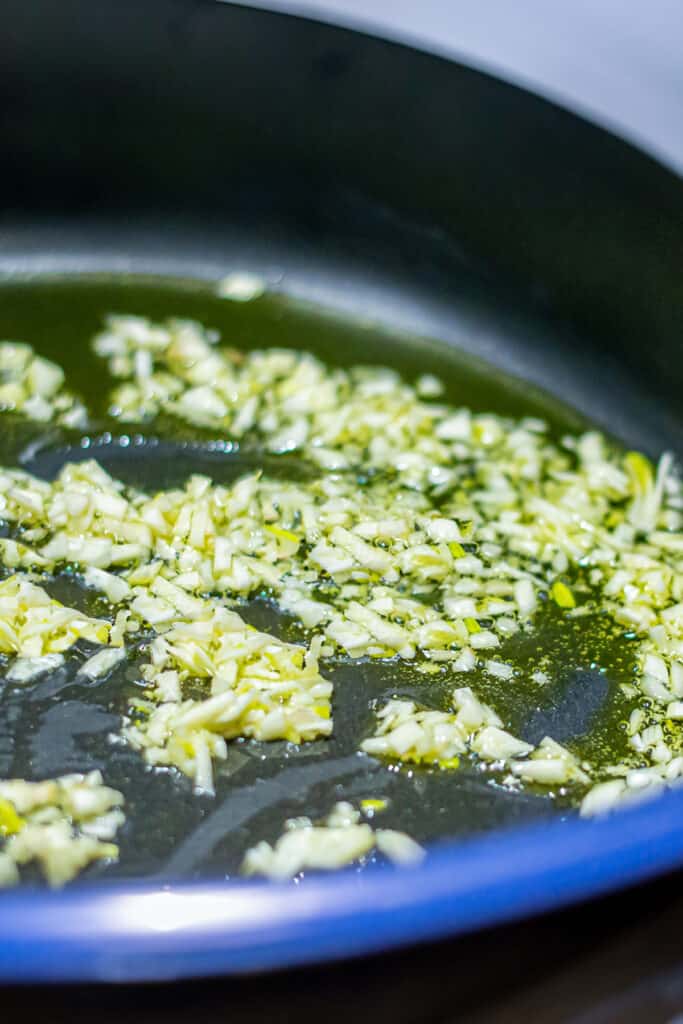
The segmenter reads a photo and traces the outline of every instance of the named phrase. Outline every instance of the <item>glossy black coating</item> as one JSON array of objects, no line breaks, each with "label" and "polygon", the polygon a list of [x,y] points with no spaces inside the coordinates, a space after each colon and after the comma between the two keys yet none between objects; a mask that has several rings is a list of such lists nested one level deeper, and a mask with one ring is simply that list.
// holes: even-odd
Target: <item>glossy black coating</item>
[{"label": "glossy black coating", "polygon": [[[367,36],[299,19],[201,0],[62,0],[4,0],[0,38],[0,274],[141,273],[210,279],[240,267],[259,271],[282,292],[425,339],[442,339],[552,392],[625,441],[651,450],[682,449],[683,187],[677,176],[614,137],[533,96],[464,67]],[[114,753],[111,781],[135,792],[119,872],[191,875],[234,870],[247,841],[276,834],[285,813],[324,813],[334,795],[377,795],[382,779],[355,757],[358,711],[371,688],[377,696],[396,689],[397,679],[346,667],[336,682],[351,695],[330,752],[240,752],[229,766],[244,788],[226,788],[217,804],[192,798],[186,782],[149,774],[125,748]],[[30,702],[0,695],[0,773],[65,770],[82,766],[84,750],[100,764],[131,679],[115,678],[91,700],[81,682],[53,677],[33,690]],[[419,835],[463,831],[547,812],[543,800],[532,796],[512,800],[465,773],[457,800],[438,779],[428,802],[418,784],[403,778],[404,825]],[[273,624],[273,611],[263,604],[254,609],[255,624]],[[47,718],[50,728],[40,737],[29,723]],[[575,705],[569,682],[565,697],[567,715]]]}]

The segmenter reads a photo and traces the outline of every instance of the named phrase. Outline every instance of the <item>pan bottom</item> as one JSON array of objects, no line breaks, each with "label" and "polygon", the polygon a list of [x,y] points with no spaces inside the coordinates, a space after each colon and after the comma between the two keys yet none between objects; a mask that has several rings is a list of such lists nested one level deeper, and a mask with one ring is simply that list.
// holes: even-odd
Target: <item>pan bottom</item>
[{"label": "pan bottom", "polygon": [[[283,743],[236,742],[218,775],[216,798],[193,795],[190,781],[172,771],[148,770],[137,753],[110,741],[138,679],[135,663],[123,665],[104,683],[93,688],[66,667],[32,688],[5,686],[0,701],[0,777],[38,777],[101,768],[109,784],[126,793],[127,823],[120,836],[120,863],[91,871],[113,877],[213,877],[237,872],[244,849],[261,839],[274,839],[286,818],[303,814],[322,818],[336,800],[391,797],[381,825],[403,829],[421,841],[460,836],[568,811],[567,804],[537,792],[511,793],[470,766],[453,773],[419,769],[394,772],[357,753],[361,739],[373,729],[369,701],[399,695],[437,706],[444,702],[444,683],[430,683],[409,668],[365,660],[326,668],[335,685],[334,738],[298,747]],[[196,319],[219,331],[224,341],[242,348],[281,346],[310,350],[329,362],[390,364],[411,379],[421,373],[438,373],[452,402],[502,414],[543,416],[558,433],[583,427],[586,421],[566,404],[450,345],[318,306],[274,290],[246,304],[222,299],[208,282],[137,275],[28,275],[24,264],[21,277],[5,280],[1,287],[0,334],[30,343],[64,367],[70,386],[86,397],[105,428],[121,429],[106,419],[106,383],[88,342],[110,312]],[[549,615],[533,638],[509,644],[519,663],[533,665],[541,653],[561,667],[539,707],[533,694],[503,700],[513,730],[533,743],[553,729],[559,740],[580,738],[597,729],[602,744],[615,737],[624,711],[617,700],[618,686],[633,671],[629,651],[599,623],[567,622]],[[187,437],[187,428],[168,427],[168,437],[150,447],[141,436],[134,447],[92,443],[84,452],[100,459],[108,470],[146,488],[164,486],[170,461],[190,471],[211,471],[187,449],[184,463],[177,463],[172,445]],[[255,601],[239,608],[251,624],[289,639],[300,639],[293,624],[269,602]],[[27,445],[35,451],[35,427],[16,422],[3,443],[2,461],[12,464]],[[84,596],[67,575],[52,582],[50,592],[67,603],[83,606]],[[25,467],[40,473],[36,458]]]}]

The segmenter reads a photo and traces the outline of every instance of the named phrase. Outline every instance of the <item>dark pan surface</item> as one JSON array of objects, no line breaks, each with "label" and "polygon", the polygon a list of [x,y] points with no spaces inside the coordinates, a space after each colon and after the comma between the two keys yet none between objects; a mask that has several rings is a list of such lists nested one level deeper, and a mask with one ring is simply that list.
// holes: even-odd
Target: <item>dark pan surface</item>
[{"label": "dark pan surface", "polygon": [[[392,802],[381,823],[405,829],[422,841],[465,835],[568,810],[542,794],[510,794],[481,772],[467,766],[457,772],[392,770],[357,752],[361,741],[373,728],[372,700],[400,695],[440,708],[455,682],[450,676],[431,683],[406,665],[367,661],[338,663],[325,667],[335,684],[334,738],[297,748],[285,743],[239,743],[231,745],[227,763],[219,768],[216,798],[194,796],[190,782],[176,772],[148,771],[137,753],[113,741],[129,699],[139,691],[141,657],[115,671],[105,683],[92,684],[77,678],[78,660],[32,686],[5,684],[0,701],[0,777],[39,777],[97,768],[126,795],[127,811],[119,864],[93,870],[106,876],[211,877],[237,873],[245,849],[259,840],[276,838],[286,818],[304,813],[321,818],[337,800],[386,795]],[[131,428],[119,444],[120,425],[107,420],[101,369],[87,342],[109,311],[201,318],[233,345],[302,345],[337,363],[388,362],[410,375],[431,370],[444,377],[451,400],[501,412],[545,414],[558,432],[581,423],[576,414],[559,403],[443,345],[335,316],[273,294],[244,306],[218,299],[207,285],[149,279],[36,278],[0,287],[0,334],[30,340],[45,354],[61,360],[71,384],[85,394],[102,423],[90,436],[50,434],[25,422],[9,420],[15,431],[4,443],[4,456],[44,478],[52,479],[66,461],[94,458],[118,478],[138,487],[181,486],[192,473],[205,472],[224,484],[254,469],[292,480],[315,471],[293,457],[263,457],[259,452],[235,449],[228,439],[212,442],[167,423],[165,440]],[[537,743],[550,729],[560,740],[586,740],[596,723],[608,735],[624,712],[615,696],[618,682],[627,678],[632,664],[615,639],[606,644],[600,625],[570,624],[551,617],[538,634],[509,645],[510,655],[531,665],[541,651],[559,666],[540,706],[519,687],[498,705],[516,732]],[[302,634],[268,602],[255,600],[239,609],[253,625],[297,640]],[[71,577],[62,574],[48,589],[68,605],[99,610]]]},{"label": "dark pan surface", "polygon": [[[478,365],[446,354],[455,346],[543,389],[626,442],[650,451],[683,450],[681,338],[683,334],[683,187],[677,177],[622,142],[529,95],[453,64],[350,32],[210,2],[183,0],[105,3],[4,0],[7,31],[0,34],[0,275],[0,334],[22,336],[41,348],[56,345],[78,361],[87,337],[126,291],[106,284],[107,275],[159,275],[181,281],[213,281],[235,268],[257,271],[283,296],[238,312],[229,327],[251,344],[319,342],[327,357],[348,363],[371,342],[404,371],[457,365],[469,403],[487,403]],[[335,712],[337,731],[326,750],[235,747],[216,800],[194,798],[185,779],[145,771],[136,756],[107,742],[132,680],[130,667],[94,693],[61,676],[35,687],[27,701],[6,689],[0,697],[0,774],[45,774],[108,762],[110,782],[127,790],[131,822],[123,833],[121,862],[107,873],[170,878],[232,874],[247,843],[274,835],[289,813],[325,813],[332,798],[377,795],[390,784],[401,807],[400,825],[423,840],[527,821],[550,813],[544,798],[503,796],[470,772],[431,778],[428,801],[420,773],[388,777],[356,755],[359,708],[370,690],[377,695],[412,686],[387,668],[350,667],[333,670],[349,704]],[[561,678],[547,728],[579,733],[591,727],[605,697],[602,677],[590,677],[591,701],[575,699],[591,670],[588,657]],[[157,284],[149,286],[138,311],[160,316],[180,312],[206,319],[207,300],[196,287]],[[496,390],[496,411],[515,411],[544,399],[508,378]],[[104,274],[73,318],[68,283],[50,286],[48,277]],[[531,739],[545,731],[544,712],[530,706],[515,711]],[[248,610],[255,624],[291,628],[258,603]],[[552,403],[551,411],[567,423],[565,408]]]}]

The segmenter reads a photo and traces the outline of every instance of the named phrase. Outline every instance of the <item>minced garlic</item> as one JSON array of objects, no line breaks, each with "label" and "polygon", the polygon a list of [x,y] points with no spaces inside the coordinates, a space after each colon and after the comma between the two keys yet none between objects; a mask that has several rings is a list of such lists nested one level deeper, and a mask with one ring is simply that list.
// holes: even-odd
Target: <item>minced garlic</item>
[{"label": "minced garlic", "polygon": [[247,875],[261,874],[275,880],[289,879],[306,870],[334,870],[366,858],[375,849],[393,862],[406,865],[418,863],[424,855],[422,847],[404,833],[388,829],[373,829],[368,823],[360,821],[360,813],[348,802],[337,803],[326,819],[317,825],[306,817],[287,820],[284,833],[273,846],[263,841],[247,851],[242,866],[243,873]]},{"label": "minced garlic", "polygon": [[55,421],[64,426],[79,428],[85,426],[87,420],[86,409],[64,387],[64,372],[57,364],[36,354],[28,344],[18,342],[2,341],[0,345],[0,409],[18,413],[32,420],[43,423]]},{"label": "minced garlic", "polygon": [[[81,668],[97,675],[116,664],[126,637],[143,628],[156,634],[143,675],[147,694],[132,707],[123,734],[153,764],[173,764],[192,777],[198,789],[213,789],[213,760],[225,757],[227,741],[239,736],[303,742],[330,735],[332,686],[319,673],[318,656],[415,661],[423,673],[452,673],[455,687],[452,709],[429,710],[407,701],[390,701],[379,713],[376,733],[362,744],[366,753],[403,762],[456,766],[462,757],[505,767],[514,785],[573,786],[586,792],[583,813],[601,811],[627,795],[674,782],[683,774],[683,738],[676,724],[683,716],[683,487],[666,454],[655,467],[640,453],[619,453],[596,431],[555,441],[540,419],[515,420],[453,407],[443,400],[440,383],[430,376],[413,387],[387,368],[331,369],[309,354],[283,350],[240,353],[219,346],[217,335],[188,320],[156,324],[137,317],[113,317],[93,345],[120,383],[111,396],[111,413],[123,422],[166,414],[275,453],[295,451],[317,471],[296,483],[251,472],[227,487],[195,475],[183,487],[151,493],[121,485],[93,461],[66,465],[52,484],[15,469],[0,470],[0,514],[12,531],[0,541],[2,561],[10,570],[7,611],[0,619],[5,651],[24,658],[9,668],[17,680],[36,677],[79,636],[109,645]],[[638,638],[639,671],[632,688],[641,700],[628,725],[632,758],[619,765],[586,765],[548,736],[535,747],[509,732],[497,714],[460,682],[477,667],[510,687],[522,682],[500,649],[512,635],[532,629],[535,614],[548,599],[569,617],[597,606]],[[111,602],[113,622],[89,619],[44,598],[25,573],[54,573],[66,564]],[[290,645],[250,629],[228,604],[265,593],[310,632],[307,646]],[[188,696],[187,685],[204,680],[205,696]]]},{"label": "minced garlic", "polygon": [[50,886],[58,887],[71,880],[93,861],[118,858],[118,847],[111,841],[125,820],[122,806],[124,801],[121,793],[104,785],[99,770],[85,775],[76,774],[39,782],[31,782],[21,779],[0,781],[0,888],[20,882],[20,867],[35,860]]}]

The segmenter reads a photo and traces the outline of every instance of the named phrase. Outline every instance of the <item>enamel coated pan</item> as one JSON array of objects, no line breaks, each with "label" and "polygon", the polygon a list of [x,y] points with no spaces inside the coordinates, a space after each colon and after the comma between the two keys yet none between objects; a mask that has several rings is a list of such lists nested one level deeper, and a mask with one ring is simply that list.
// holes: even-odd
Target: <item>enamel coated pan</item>
[{"label": "enamel coated pan", "polygon": [[[9,329],[22,286],[30,304],[31,282],[100,274],[210,281],[235,268],[259,272],[284,295],[352,321],[360,317],[402,337],[441,340],[549,392],[626,443],[652,451],[683,451],[683,184],[672,172],[611,135],[520,89],[458,64],[364,35],[296,18],[202,0],[3,0],[0,50],[0,334]],[[292,795],[323,801],[340,776],[302,762],[274,762],[207,808],[167,779],[158,782],[121,758],[117,772],[140,772],[132,824],[124,842],[129,867],[52,894],[32,887],[1,895],[0,981],[153,980],[254,971],[343,957],[481,929],[616,889],[677,866],[683,861],[683,795],[674,793],[598,822],[587,823],[464,791],[462,806],[478,828],[455,827],[411,873],[378,865],[293,887],[225,880],[215,846],[232,829],[243,842],[256,812],[275,829]],[[0,773],[48,769],[29,742]],[[354,776],[353,747],[345,751],[343,719],[337,771]],[[54,327],[69,343],[68,310],[54,304]],[[415,342],[413,363],[434,365],[434,348]],[[436,811],[428,802],[420,808],[412,795],[415,827]],[[62,718],[62,738],[88,729]],[[102,707],[93,730],[112,727]],[[162,850],[165,834],[174,839],[174,856]]]}]

